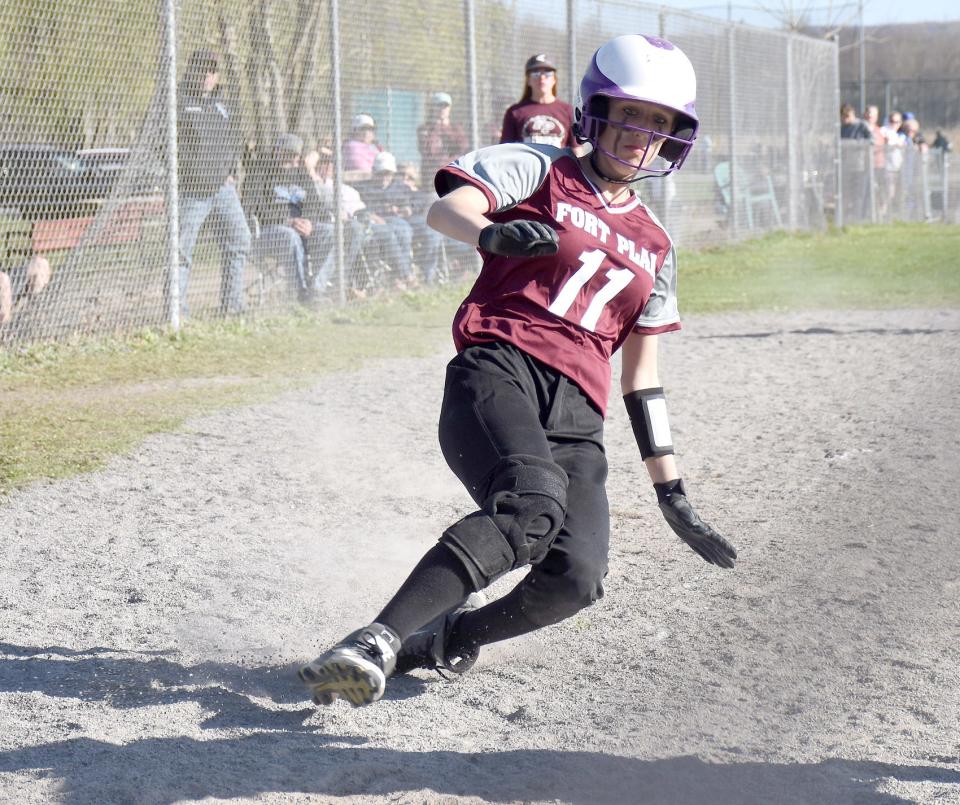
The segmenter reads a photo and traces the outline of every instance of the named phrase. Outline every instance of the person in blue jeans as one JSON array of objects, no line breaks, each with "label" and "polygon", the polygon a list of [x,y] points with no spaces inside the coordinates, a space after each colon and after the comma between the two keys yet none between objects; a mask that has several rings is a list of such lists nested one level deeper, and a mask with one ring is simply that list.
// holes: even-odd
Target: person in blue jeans
[{"label": "person in blue jeans", "polygon": [[256,259],[274,258],[283,266],[291,289],[301,301],[307,301],[313,294],[313,273],[311,269],[311,254],[315,251],[318,223],[321,217],[321,200],[311,175],[301,162],[304,141],[295,134],[285,133],[278,137],[266,159],[247,179],[251,186],[252,208],[260,226],[260,234],[255,246]]},{"label": "person in blue jeans", "polygon": [[251,243],[251,235],[235,184],[233,169],[241,153],[242,143],[239,119],[219,93],[219,56],[211,50],[198,48],[191,56],[179,89],[178,106],[179,205],[179,290],[181,315],[189,313],[186,301],[194,250],[200,230],[208,219],[215,218],[220,226],[220,244],[222,252],[222,273],[220,295],[221,314],[236,314],[242,312],[244,305],[244,270]]},{"label": "person in blue jeans", "polygon": [[[328,146],[323,143],[303,157],[304,164],[312,178],[321,203],[321,217],[314,225],[314,231],[310,241],[309,252],[314,275],[313,283],[315,300],[321,302],[335,296],[340,280],[337,270],[335,247],[335,219],[333,150]],[[351,287],[350,281],[361,250],[368,241],[367,231],[360,219],[366,210],[358,190],[340,182],[341,203],[340,214],[343,229],[344,271],[345,291],[359,290]],[[373,243],[374,248],[381,249],[380,245]]]},{"label": "person in blue jeans", "polygon": [[[314,267],[313,288],[315,301],[331,301],[340,278],[334,273],[337,268],[335,246],[335,224],[325,220],[316,224],[309,245],[310,258]],[[366,232],[361,222],[344,213],[342,222],[344,257],[344,270],[347,277],[352,275],[354,265],[366,241]]]},{"label": "person in blue jeans", "polygon": [[413,250],[414,260],[422,273],[424,281],[430,286],[439,282],[439,270],[441,266],[443,243],[443,236],[426,224],[426,210],[436,198],[435,194],[422,191],[419,186],[415,166],[411,163],[403,163],[398,166],[398,171],[389,187],[396,190],[399,212],[413,228]]},{"label": "person in blue jeans", "polygon": [[371,237],[384,245],[383,257],[394,271],[398,289],[417,284],[412,265],[413,228],[403,215],[406,198],[398,194],[393,182],[397,169],[395,157],[389,152],[383,151],[378,154],[373,165],[373,178],[358,187],[366,207],[371,227]]}]

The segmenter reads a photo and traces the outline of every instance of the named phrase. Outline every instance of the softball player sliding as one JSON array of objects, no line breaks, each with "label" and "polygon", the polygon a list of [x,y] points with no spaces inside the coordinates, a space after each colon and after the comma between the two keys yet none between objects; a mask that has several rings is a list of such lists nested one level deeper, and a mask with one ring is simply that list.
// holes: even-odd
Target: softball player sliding
[{"label": "softball player sliding", "polygon": [[[664,394],[658,379],[657,335],[680,328],[676,296],[676,255],[668,234],[629,186],[638,179],[665,175],[681,167],[696,138],[695,73],[687,57],[672,43],[651,36],[629,35],[615,38],[596,51],[580,85],[574,133],[593,148],[585,157],[548,145],[503,144],[468,153],[436,174],[439,199],[429,211],[428,223],[443,234],[479,247],[484,267],[452,324],[458,354],[448,366],[438,433],[445,458],[480,508],[449,527],[371,624],[356,631],[299,671],[317,703],[328,704],[341,696],[357,706],[379,700],[390,675],[423,666],[461,674],[475,663],[480,647],[559,622],[602,597],[610,535],[602,425],[611,381],[610,356],[622,347],[621,389],[639,447],[666,522],[703,560],[732,569],[737,552],[726,539],[701,520],[689,502],[676,468]],[[530,564],[530,572],[500,600],[476,607],[477,593],[508,571]]]}]

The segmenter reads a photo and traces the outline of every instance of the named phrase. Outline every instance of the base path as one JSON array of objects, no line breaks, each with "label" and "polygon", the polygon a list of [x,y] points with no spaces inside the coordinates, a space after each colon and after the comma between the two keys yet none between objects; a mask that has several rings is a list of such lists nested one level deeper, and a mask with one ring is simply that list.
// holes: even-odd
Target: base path
[{"label": "base path", "polygon": [[[693,503],[740,551],[732,573],[706,565],[663,523],[620,402],[612,400],[607,428],[613,535],[605,599],[563,624],[484,650],[473,672],[450,682],[426,671],[389,681],[385,700],[366,708],[311,706],[294,668],[373,616],[447,524],[471,510],[469,498],[443,463],[435,437],[447,344],[431,358],[394,361],[335,376],[271,402],[191,421],[179,432],[156,436],[94,475],[31,487],[0,501],[0,800],[19,803],[328,802],[365,803],[780,803],[960,803],[960,491],[960,310],[723,315],[687,318],[683,334],[662,337],[661,367],[682,471]],[[513,573],[490,591],[500,595],[519,577]]]}]

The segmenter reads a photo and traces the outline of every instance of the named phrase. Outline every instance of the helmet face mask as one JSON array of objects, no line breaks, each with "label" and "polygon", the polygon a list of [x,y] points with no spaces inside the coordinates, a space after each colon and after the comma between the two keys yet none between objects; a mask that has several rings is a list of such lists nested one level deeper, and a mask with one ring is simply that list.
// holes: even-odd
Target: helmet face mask
[{"label": "helmet face mask", "polygon": [[[590,142],[594,150],[635,172],[629,182],[643,175],[666,175],[681,167],[695,140],[699,123],[695,109],[696,80],[692,65],[682,51],[663,39],[638,35],[626,35],[611,40],[595,53],[581,83],[575,111],[574,133],[579,142]],[[652,104],[673,111],[675,119],[670,132],[666,133],[608,119],[609,99],[631,100],[644,105]],[[607,125],[647,133],[649,138],[639,166],[600,148],[598,140]],[[651,147],[659,138],[660,142],[658,160],[648,160],[647,155]]]}]

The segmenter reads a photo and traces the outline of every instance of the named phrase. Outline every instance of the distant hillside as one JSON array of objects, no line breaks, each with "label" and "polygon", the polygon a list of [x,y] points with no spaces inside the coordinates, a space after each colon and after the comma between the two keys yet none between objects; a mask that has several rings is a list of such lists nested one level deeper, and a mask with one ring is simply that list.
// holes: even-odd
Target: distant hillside
[{"label": "distant hillside", "polygon": [[[883,113],[888,107],[904,111],[913,111],[920,119],[923,127],[959,127],[960,121],[960,22],[932,22],[865,27],[865,67],[867,103],[877,104]],[[843,100],[859,106],[859,28],[845,27],[839,30],[840,58],[840,81]],[[821,28],[808,28],[804,32],[814,36],[823,36],[828,32]]]}]

